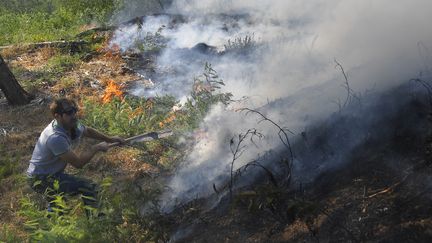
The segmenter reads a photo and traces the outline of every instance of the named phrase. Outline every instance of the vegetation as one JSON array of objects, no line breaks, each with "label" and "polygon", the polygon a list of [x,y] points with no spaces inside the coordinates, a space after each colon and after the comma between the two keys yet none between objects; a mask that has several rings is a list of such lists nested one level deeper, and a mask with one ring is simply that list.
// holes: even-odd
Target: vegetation
[{"label": "vegetation", "polygon": [[106,23],[115,11],[121,8],[123,0],[96,0],[92,1],[78,0],[72,0],[68,1],[60,0],[3,0],[0,9],[0,45],[41,41],[59,40],[63,39],[68,40],[72,39],[79,33],[84,30],[86,25],[97,23],[102,24]]}]

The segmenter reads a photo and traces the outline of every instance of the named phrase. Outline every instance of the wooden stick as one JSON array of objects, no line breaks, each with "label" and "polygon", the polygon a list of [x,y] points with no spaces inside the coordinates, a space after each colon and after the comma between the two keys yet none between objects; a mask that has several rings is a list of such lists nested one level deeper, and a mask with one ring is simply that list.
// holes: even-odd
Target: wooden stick
[{"label": "wooden stick", "polygon": [[[130,143],[134,141],[135,140],[147,138],[149,139],[148,141],[166,137],[172,135],[172,131],[170,130],[163,130],[165,131],[154,132],[150,132],[141,134],[125,139],[125,143]],[[117,142],[109,144],[109,148],[110,147],[121,145],[119,142]]]}]

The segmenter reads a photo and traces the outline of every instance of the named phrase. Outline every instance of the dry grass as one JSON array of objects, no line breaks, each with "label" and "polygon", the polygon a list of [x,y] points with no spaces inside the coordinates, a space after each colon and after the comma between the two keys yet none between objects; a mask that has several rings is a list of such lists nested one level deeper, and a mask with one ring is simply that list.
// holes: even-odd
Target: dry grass
[{"label": "dry grass", "polygon": [[23,54],[24,54],[28,53],[30,49],[28,45],[14,45],[0,50],[0,54],[6,59],[13,59]]},{"label": "dry grass", "polygon": [[35,71],[39,70],[45,66],[50,58],[58,54],[59,52],[57,49],[49,47],[44,47],[35,50],[31,52],[24,52],[20,55],[16,56],[14,60],[10,62],[10,65],[15,66],[19,66],[30,71]]}]

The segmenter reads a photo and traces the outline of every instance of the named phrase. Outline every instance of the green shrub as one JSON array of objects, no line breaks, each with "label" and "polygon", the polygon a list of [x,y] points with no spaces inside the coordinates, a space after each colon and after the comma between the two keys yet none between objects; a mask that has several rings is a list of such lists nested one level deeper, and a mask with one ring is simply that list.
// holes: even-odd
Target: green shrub
[{"label": "green shrub", "polygon": [[157,97],[152,100],[148,100],[144,98],[126,96],[122,99],[116,97],[111,101],[105,104],[101,104],[100,102],[91,100],[85,100],[84,103],[85,116],[84,121],[85,124],[106,132],[110,134],[124,135],[129,136],[136,135],[148,131],[161,130],[160,124],[165,118],[175,103],[174,97],[169,96]]},{"label": "green shrub", "polygon": [[[102,205],[100,209],[93,209],[94,215],[87,218],[84,212],[85,208],[78,198],[69,198],[66,202],[61,194],[57,194],[55,200],[58,207],[57,212],[49,212],[43,208],[39,208],[30,198],[26,197],[22,198],[19,214],[28,220],[24,223],[25,229],[29,232],[30,241],[43,242],[127,242],[148,241],[153,239],[157,241],[160,229],[153,229],[156,222],[157,215],[149,215],[149,217],[143,218],[138,215],[138,206],[136,202],[143,202],[140,195],[134,196],[130,191],[125,191],[121,193],[108,191],[112,182],[110,178],[105,178],[100,184],[102,189],[99,195],[99,199]],[[156,196],[150,192],[145,198]],[[102,212],[104,216],[95,216]]]}]

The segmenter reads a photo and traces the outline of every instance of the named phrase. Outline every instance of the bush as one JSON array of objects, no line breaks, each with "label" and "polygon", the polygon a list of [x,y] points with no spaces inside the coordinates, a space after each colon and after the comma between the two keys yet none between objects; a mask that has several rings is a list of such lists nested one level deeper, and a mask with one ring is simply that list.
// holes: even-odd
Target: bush
[{"label": "bush", "polygon": [[100,102],[89,99],[84,100],[84,111],[85,115],[84,122],[85,124],[96,128],[109,134],[113,134],[129,136],[136,135],[148,131],[153,131],[161,129],[160,123],[164,121],[169,112],[176,102],[175,98],[170,96],[158,97],[151,99],[149,99],[127,96],[123,98],[116,97],[111,101],[104,104]]},{"label": "bush", "polygon": [[[138,215],[137,205],[135,203],[139,198],[135,197],[130,193],[124,193],[121,195],[117,192],[108,192],[112,182],[110,178],[105,178],[101,183],[102,190],[99,194],[99,199],[102,205],[100,209],[93,209],[94,216],[87,217],[84,211],[85,208],[78,198],[71,198],[65,201],[63,195],[57,193],[55,201],[58,208],[53,212],[49,212],[45,209],[40,209],[30,198],[26,197],[22,198],[19,214],[27,219],[24,225],[30,236],[30,242],[36,241],[37,242],[129,242],[148,241],[153,239],[157,241],[160,234],[160,229],[149,230],[152,226],[149,222],[153,222],[154,225],[156,215],[142,218]],[[102,212],[104,216],[95,216]]]}]

